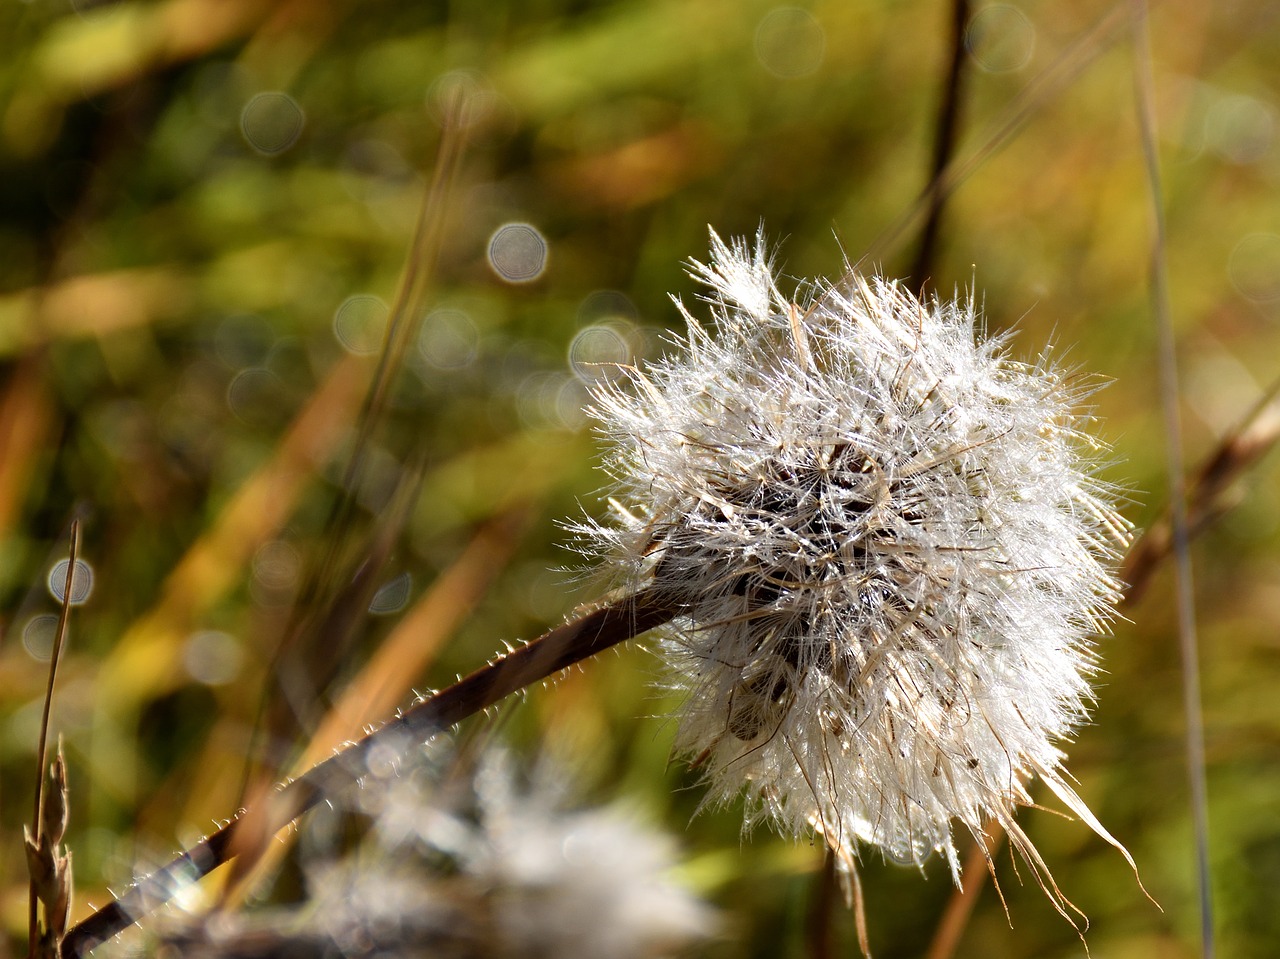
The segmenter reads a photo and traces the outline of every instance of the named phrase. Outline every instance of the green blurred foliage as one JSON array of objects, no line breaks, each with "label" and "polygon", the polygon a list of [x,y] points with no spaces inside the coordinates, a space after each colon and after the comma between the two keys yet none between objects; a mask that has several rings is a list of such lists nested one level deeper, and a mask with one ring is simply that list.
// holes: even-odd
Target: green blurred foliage
[{"label": "green blurred foliage", "polygon": [[[444,240],[416,341],[379,426],[340,551],[365,551],[417,462],[424,480],[378,583],[408,574],[416,601],[492,518],[521,503],[533,517],[513,556],[414,687],[438,686],[569,614],[594,588],[559,521],[600,510],[596,447],[583,411],[594,362],[656,357],[677,317],[666,296],[697,296],[680,263],[703,254],[708,223],[724,236],[768,230],[789,276],[835,275],[866,251],[889,274],[909,268],[919,211],[948,51],[949,4],[828,0],[787,8],[753,0],[480,3],[198,1],[29,3],[0,7],[0,444],[0,578],[4,917],[15,942],[26,933],[20,825],[28,813],[51,598],[44,582],[79,514],[95,588],[75,619],[53,713],[70,758],[78,913],[234,809],[256,735],[291,602],[327,545],[361,389],[335,402],[335,436],[314,425],[315,469],[229,532],[217,533],[247,482],[279,453],[295,420],[345,363],[363,383],[377,359],[379,305],[391,303],[440,142],[441,96],[461,84],[483,105],[440,222]],[[1113,381],[1095,400],[1135,522],[1153,522],[1167,490],[1148,288],[1151,205],[1137,132],[1133,41],[1123,13],[1085,45],[1080,74],[1058,84],[1036,84],[1112,6],[1034,1],[976,7],[958,154],[964,161],[1012,121],[1012,138],[971,170],[948,204],[931,282],[941,292],[975,287],[991,329],[1016,328],[1015,351],[1031,357],[1051,340],[1072,364]],[[1268,0],[1166,0],[1151,12],[1173,312],[1181,347],[1183,425],[1191,461],[1213,449],[1280,372],[1280,14]],[[1034,809],[1023,820],[1066,894],[1090,916],[1092,953],[1112,957],[1197,954],[1197,918],[1172,587],[1164,576],[1102,647],[1097,719],[1068,751],[1081,794],[1134,855],[1162,913],[1145,899],[1121,858],[1083,826]],[[1280,868],[1280,718],[1273,693],[1280,668],[1280,488],[1270,461],[1241,482],[1237,505],[1196,546],[1217,921],[1224,957],[1272,956],[1280,936],[1273,910]],[[732,935],[705,950],[712,956],[800,956],[821,854],[762,834],[742,844],[735,809],[698,814],[696,775],[666,764],[671,731],[651,656],[628,648],[505,711],[507,734],[529,752],[549,752],[579,770],[589,799],[634,798],[681,835],[699,891],[726,910]],[[1004,853],[997,864],[1003,898],[984,893],[961,948],[964,955],[1077,956],[1082,943]],[[952,890],[941,868],[919,875],[868,857],[863,878],[876,956],[922,955]],[[358,621],[347,646],[311,646],[325,680],[309,712],[323,712],[391,630],[401,605]],[[530,223],[547,244],[546,266],[531,282],[505,283],[488,259],[491,236],[508,223]],[[185,556],[222,536],[251,546],[213,550],[191,579],[173,579]],[[853,948],[852,918],[835,918],[841,949]]]}]

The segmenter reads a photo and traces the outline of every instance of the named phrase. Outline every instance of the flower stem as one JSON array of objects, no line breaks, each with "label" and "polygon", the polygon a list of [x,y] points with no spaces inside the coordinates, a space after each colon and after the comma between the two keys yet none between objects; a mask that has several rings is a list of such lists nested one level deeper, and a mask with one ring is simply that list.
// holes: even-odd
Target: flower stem
[{"label": "flower stem", "polygon": [[951,50],[936,123],[930,181],[926,187],[927,215],[918,250],[909,275],[913,291],[920,297],[924,297],[926,285],[931,282],[943,208],[949,191],[945,190],[944,176],[952,161],[959,131],[962,99],[966,78],[967,53],[965,35],[971,11],[970,0],[953,0],[951,12]]},{"label": "flower stem", "polygon": [[[71,521],[69,538],[70,542],[59,616],[50,655],[49,670],[38,738],[36,776],[31,834],[31,842],[38,849],[41,845],[44,818],[44,781],[46,776],[47,742],[53,696],[59,663],[68,628],[78,559],[79,533],[79,518]],[[29,883],[29,954],[35,957],[39,938],[37,905],[40,890],[34,874]],[[50,924],[50,916],[46,910],[45,921],[46,929]]]},{"label": "flower stem", "polygon": [[620,599],[546,633],[522,647],[495,660],[447,688],[423,700],[363,739],[356,741],[296,779],[281,785],[267,803],[240,815],[68,931],[61,947],[64,957],[81,957],[174,897],[182,889],[249,848],[243,834],[272,836],[310,809],[360,780],[392,754],[397,756],[435,734],[498,703],[502,699],[617,644],[637,636],[672,619],[682,609],[664,592],[651,590]]}]

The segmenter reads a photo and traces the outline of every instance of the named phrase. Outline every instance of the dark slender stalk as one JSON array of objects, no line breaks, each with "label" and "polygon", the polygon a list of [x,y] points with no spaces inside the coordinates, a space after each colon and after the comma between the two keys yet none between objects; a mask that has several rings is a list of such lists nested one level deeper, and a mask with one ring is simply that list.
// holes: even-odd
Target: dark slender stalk
[{"label": "dark slender stalk", "polygon": [[908,274],[914,291],[921,297],[932,275],[943,208],[948,194],[943,188],[943,176],[951,162],[958,137],[963,89],[967,76],[966,69],[965,29],[970,17],[970,0],[953,0],[951,15],[951,42],[950,57],[942,86],[941,99],[936,123],[929,183],[925,192],[927,207],[926,219],[914,263]]},{"label": "dark slender stalk", "polygon": [[[983,136],[977,149],[965,156],[953,159],[938,178],[936,189],[941,198],[949,197],[965,180],[1009,143],[1033,116],[1060,93],[1115,41],[1122,37],[1128,21],[1125,3],[1117,2],[1020,92],[1003,112],[999,121]],[[878,264],[888,252],[894,249],[927,209],[927,197],[923,196],[908,207],[876,236],[863,254],[850,267],[849,273],[856,273],[865,263]]]},{"label": "dark slender stalk", "polygon": [[665,595],[650,591],[618,600],[548,632],[537,639],[483,667],[444,690],[420,702],[374,732],[311,768],[305,775],[279,787],[267,802],[247,811],[146,878],[70,930],[61,944],[64,957],[81,957],[165,903],[190,884],[234,857],[243,841],[241,834],[272,835],[294,822],[303,813],[357,782],[388,753],[399,755],[445,729],[492,706],[508,696],[615,645],[635,637],[672,619],[681,609]]},{"label": "dark slender stalk", "polygon": [[[39,731],[37,754],[37,770],[33,817],[31,832],[32,839],[38,848],[41,839],[43,818],[44,782],[46,775],[47,742],[52,700],[60,658],[69,620],[78,552],[79,520],[73,519],[70,526],[68,565],[59,617],[50,654],[49,672]],[[32,878],[29,884],[29,954],[35,956],[38,937],[37,924],[37,882]]]},{"label": "dark slender stalk", "polygon": [[836,952],[833,920],[837,901],[839,897],[839,882],[836,869],[836,857],[829,848],[824,846],[822,865],[813,878],[810,907],[806,919],[806,936],[809,959],[834,959]]}]

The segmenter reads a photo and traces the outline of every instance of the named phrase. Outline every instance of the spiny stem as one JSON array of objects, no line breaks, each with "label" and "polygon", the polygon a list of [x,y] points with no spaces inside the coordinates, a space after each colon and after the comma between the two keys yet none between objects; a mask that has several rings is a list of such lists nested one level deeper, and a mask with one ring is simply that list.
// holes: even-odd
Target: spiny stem
[{"label": "spiny stem", "polygon": [[618,600],[557,628],[481,668],[446,689],[418,703],[387,724],[315,766],[299,778],[280,786],[265,805],[246,811],[68,931],[62,945],[63,956],[79,958],[174,897],[182,889],[233,858],[244,845],[243,833],[272,836],[310,809],[360,780],[388,753],[399,756],[414,745],[491,706],[510,695],[605,650],[671,620],[681,609],[665,591],[650,590]]}]

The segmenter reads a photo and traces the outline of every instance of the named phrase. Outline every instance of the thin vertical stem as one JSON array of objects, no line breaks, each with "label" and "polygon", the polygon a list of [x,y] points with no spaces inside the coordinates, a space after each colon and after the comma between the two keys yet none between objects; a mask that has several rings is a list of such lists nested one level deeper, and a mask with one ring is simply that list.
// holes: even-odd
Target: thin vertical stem
[{"label": "thin vertical stem", "polygon": [[[39,847],[42,831],[42,816],[48,731],[50,721],[52,700],[60,657],[69,621],[74,579],[78,557],[79,519],[73,519],[70,526],[67,572],[64,581],[61,607],[50,655],[49,671],[39,730],[37,753],[37,772],[31,835],[34,843]],[[35,955],[38,936],[37,927],[37,890],[34,876],[29,883],[29,946],[31,955]]]},{"label": "thin vertical stem", "polygon": [[[383,418],[391,388],[401,371],[414,336],[418,334],[443,242],[449,197],[463,160],[469,135],[468,101],[461,93],[446,104],[439,145],[430,183],[424,192],[376,367],[354,427],[352,449],[345,466],[339,494],[330,510],[318,559],[310,564],[270,664],[275,684],[264,687],[254,735],[289,740],[289,733],[310,728],[307,697],[314,699],[332,677],[332,672],[350,650],[350,613],[360,605],[359,588],[368,588],[382,567],[375,557],[363,556],[363,577],[341,572],[342,548],[349,543],[356,510],[356,491],[360,486],[374,434]],[[329,642],[325,657],[315,657],[305,673],[290,666],[304,658],[303,642],[323,631]],[[262,774],[251,762],[245,769],[240,795],[245,796]],[[279,773],[275,769],[262,778],[265,786]],[[306,677],[292,688],[299,674]]]},{"label": "thin vertical stem", "polygon": [[1156,144],[1152,66],[1146,0],[1133,0],[1136,97],[1142,147],[1150,189],[1153,232],[1150,261],[1152,306],[1158,334],[1160,391],[1165,431],[1176,590],[1176,608],[1182,672],[1182,689],[1186,728],[1186,748],[1195,837],[1203,956],[1207,959],[1214,957],[1213,913],[1209,867],[1207,779],[1192,565],[1189,550],[1189,534],[1178,400],[1179,394],[1176,352],[1171,319],[1165,251],[1166,235],[1162,184]]},{"label": "thin vertical stem", "polygon": [[[1095,23],[1069,46],[1043,71],[1029,82],[1009,104],[997,122],[983,136],[977,148],[966,156],[953,158],[938,177],[935,189],[942,198],[949,197],[964,181],[1008,144],[1032,117],[1059,94],[1116,40],[1123,36],[1125,6],[1122,0],[1099,17]],[[888,251],[895,249],[904,236],[928,209],[928,194],[910,205],[877,235],[859,259],[851,265],[849,273],[857,272],[865,262],[878,263]]]},{"label": "thin vertical stem", "polygon": [[950,57],[942,86],[940,103],[935,130],[930,178],[926,191],[927,214],[915,260],[909,274],[913,290],[921,296],[932,274],[944,204],[949,193],[944,190],[943,175],[951,162],[958,137],[963,89],[967,76],[966,70],[965,29],[970,17],[970,0],[953,0],[951,15],[951,40]]},{"label": "thin vertical stem", "polygon": [[830,849],[824,845],[822,865],[812,881],[812,898],[806,921],[806,935],[809,959],[833,959],[836,955],[833,924],[839,884],[836,868],[836,857]]}]

